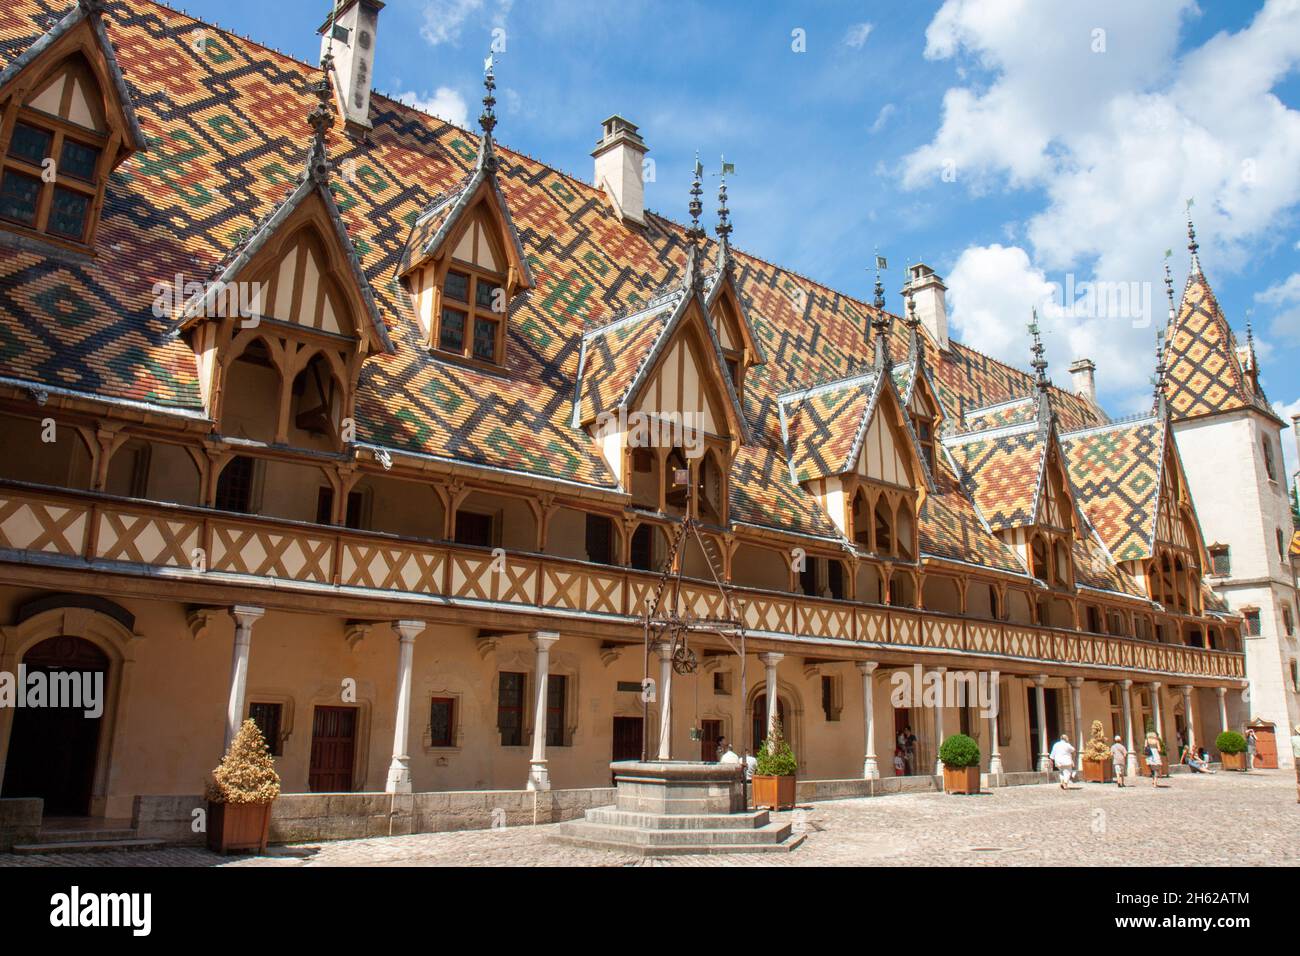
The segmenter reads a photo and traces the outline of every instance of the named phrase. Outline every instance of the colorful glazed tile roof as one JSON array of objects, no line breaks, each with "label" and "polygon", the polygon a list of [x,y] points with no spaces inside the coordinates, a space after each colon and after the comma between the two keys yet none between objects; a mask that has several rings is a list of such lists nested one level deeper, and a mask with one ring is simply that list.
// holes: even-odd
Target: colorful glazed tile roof
[{"label": "colorful glazed tile roof", "polygon": [[[480,137],[374,93],[369,141],[360,145],[331,130],[327,145],[338,170],[331,188],[394,352],[368,356],[357,388],[358,441],[392,449],[605,488],[618,487],[595,444],[574,420],[616,406],[661,342],[673,309],[652,307],[654,297],[679,282],[687,260],[684,227],[650,212],[645,227],[626,225],[594,186],[498,145],[497,180],[534,287],[512,304],[505,369],[494,373],[440,359],[426,347],[399,272],[441,235],[474,174]],[[107,3],[104,21],[150,146],[120,166],[110,180],[95,258],[7,249],[0,266],[0,376],[192,413],[203,410],[193,352],[153,311],[155,284],[179,275],[204,280],[295,188],[307,149],[316,68],[147,0]],[[749,432],[733,463],[731,512],[737,521],[831,539],[839,535],[814,498],[792,480],[777,397],[858,374],[870,366],[869,304],[735,249],[734,280],[745,319],[765,362],[749,371],[742,409]],[[1031,394],[1034,377],[954,341],[943,351],[923,335],[924,363],[950,429],[994,425],[988,410]],[[1012,552],[993,536],[945,463],[937,469],[919,521],[923,553],[1008,570],[1021,571]],[[962,471],[976,473],[975,500],[993,528],[1032,519],[1042,452],[1025,438],[961,445]],[[815,475],[847,458],[855,422],[864,421],[863,393],[829,391],[819,404],[800,407],[793,424],[798,474]],[[0,9],[0,68],[14,61],[67,13],[69,4],[56,0],[16,0]],[[1063,430],[1084,429],[1106,421],[1095,405],[1055,389],[1050,400]],[[892,355],[908,359],[907,327],[894,320],[889,334]],[[894,382],[904,396],[911,388],[910,364],[895,366]]]},{"label": "colorful glazed tile roof", "polygon": [[1156,418],[1144,418],[1061,435],[1060,439],[1067,468],[1080,507],[1116,561],[1140,560],[1150,556],[1155,533],[1166,429]]},{"label": "colorful glazed tile roof", "polygon": [[1084,586],[1145,599],[1145,594],[1135,578],[1110,560],[1106,552],[1096,538],[1089,535],[1085,537],[1075,537],[1073,543],[1073,563],[1076,582]]},{"label": "colorful glazed tile roof", "polygon": [[996,429],[944,439],[944,444],[957,466],[964,486],[969,489],[985,521],[994,531],[1034,524],[1037,519],[1040,483],[1047,445],[1037,421],[1028,424]]},{"label": "colorful glazed tile roof", "polygon": [[791,476],[794,481],[800,482],[843,473],[852,469],[860,439],[878,398],[877,377],[871,372],[807,390],[781,396],[781,414]]},{"label": "colorful glazed tile roof", "polygon": [[1252,407],[1276,417],[1260,387],[1244,367],[1240,356],[1247,351],[1238,346],[1234,335],[1204,274],[1196,267],[1189,276],[1178,314],[1167,331],[1165,356],[1166,374],[1165,394],[1172,418],[1182,419]]}]

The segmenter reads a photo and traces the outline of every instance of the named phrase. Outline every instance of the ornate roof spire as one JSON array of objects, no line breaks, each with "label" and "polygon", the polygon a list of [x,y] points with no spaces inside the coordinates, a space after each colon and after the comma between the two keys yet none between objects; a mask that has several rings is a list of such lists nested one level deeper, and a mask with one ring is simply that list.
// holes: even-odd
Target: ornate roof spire
[{"label": "ornate roof spire", "polygon": [[495,172],[497,165],[497,158],[495,153],[493,132],[497,122],[494,110],[496,100],[495,96],[494,59],[490,54],[484,61],[484,84],[483,111],[478,120],[483,134],[480,142],[479,163],[490,172]]},{"label": "ornate roof spire", "polygon": [[1189,198],[1186,202],[1186,210],[1188,230],[1188,248],[1191,256],[1190,263],[1191,273],[1200,276],[1202,272],[1198,254],[1199,245],[1197,241],[1191,214],[1191,209],[1194,203],[1193,199]]},{"label": "ornate roof spire", "polygon": [[875,274],[874,297],[873,304],[876,310],[880,311],[884,309],[885,304],[884,295],[884,290],[881,278],[881,271],[887,269],[887,260],[876,252],[875,257]]},{"label": "ornate roof spire", "polygon": [[[317,99],[317,104],[306,118],[314,133],[308,154],[305,175],[323,182],[328,179],[330,168],[326,140],[329,129],[333,127],[336,115],[333,103],[333,81],[330,75],[333,69],[332,38],[320,60],[321,72],[318,80],[311,88]],[[331,11],[331,23],[326,35],[332,37],[332,21],[335,14]]]},{"label": "ornate roof spire", "polygon": [[726,178],[729,173],[734,174],[735,170],[734,165],[725,161],[725,157],[722,157],[718,195],[718,220],[715,230],[719,240],[718,257],[718,266],[720,270],[727,270],[733,266],[729,241],[729,237],[733,229],[729,217],[729,211],[727,207],[727,187]]},{"label": "ornate roof spire", "polygon": [[700,245],[706,234],[700,223],[700,216],[703,210],[701,198],[703,193],[702,184],[703,168],[697,152],[693,172],[692,186],[690,191],[691,199],[688,205],[688,210],[691,217],[691,224],[685,233],[689,244],[687,269],[684,278],[684,287],[692,291],[703,290],[703,279],[700,259],[701,255]]},{"label": "ornate roof spire", "polygon": [[905,288],[906,310],[905,323],[908,329],[909,337],[909,359],[915,362],[919,359],[921,348],[919,331],[921,324],[919,317],[916,313],[915,301],[910,281]]},{"label": "ornate roof spire", "polygon": [[1032,337],[1033,343],[1031,350],[1034,357],[1030,364],[1035,371],[1036,385],[1040,393],[1046,393],[1051,383],[1046,374],[1048,363],[1045,357],[1045,349],[1042,343],[1036,308],[1032,312],[1032,320],[1028,327]]},{"label": "ornate roof spire", "polygon": [[890,345],[892,318],[883,308],[878,307],[871,320],[874,339],[874,363],[878,370],[883,372],[892,367],[892,359]]}]

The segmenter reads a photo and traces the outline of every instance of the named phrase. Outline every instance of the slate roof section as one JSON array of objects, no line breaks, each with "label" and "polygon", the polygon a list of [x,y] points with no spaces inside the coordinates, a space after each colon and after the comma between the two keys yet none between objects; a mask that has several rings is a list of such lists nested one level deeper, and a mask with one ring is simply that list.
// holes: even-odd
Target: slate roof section
[{"label": "slate roof section", "polygon": [[942,442],[956,464],[964,485],[970,491],[981,514],[993,531],[1036,524],[1040,485],[1045,463],[1046,442],[1037,421],[1028,424],[947,438]]},{"label": "slate roof section", "polygon": [[876,373],[865,373],[814,388],[786,394],[779,398],[782,427],[792,481],[801,482],[843,473],[852,469],[861,437],[877,404],[879,393]]}]

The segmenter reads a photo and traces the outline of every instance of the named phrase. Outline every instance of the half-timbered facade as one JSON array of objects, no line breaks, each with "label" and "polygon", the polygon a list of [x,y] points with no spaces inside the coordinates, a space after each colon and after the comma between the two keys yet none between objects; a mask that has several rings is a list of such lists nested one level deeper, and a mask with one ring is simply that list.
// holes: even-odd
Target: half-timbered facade
[{"label": "half-timbered facade", "polygon": [[[670,752],[710,760],[719,735],[752,750],[771,715],[780,714],[806,778],[891,775],[895,736],[910,726],[919,742],[908,772],[930,773],[944,730],[977,736],[991,773],[1032,769],[1051,738],[1122,711],[1130,735],[1153,723],[1169,739],[1212,741],[1244,685],[1241,621],[1203,585],[1208,560],[1163,403],[1143,418],[1113,422],[1090,400],[1050,386],[1040,350],[1033,375],[994,361],[932,327],[943,301],[891,315],[881,294],[867,303],[731,248],[724,185],[716,241],[643,208],[625,176],[582,182],[495,142],[491,78],[477,134],[353,85],[367,70],[312,67],[147,0],[19,0],[0,13],[0,666],[102,673],[107,701],[100,715],[60,729],[44,713],[0,707],[0,796],[42,796],[49,812],[129,816],[136,795],[196,794],[239,721],[251,716],[265,729],[287,792],[580,788],[607,784],[610,760],[640,755],[668,688],[645,713],[642,614],[688,510],[702,533],[678,554],[682,604],[702,620],[724,616],[723,588],[745,623],[747,659],[701,634],[698,671],[673,678]],[[990,722],[975,707],[895,708],[888,691],[915,666],[992,674],[1001,705]],[[596,168],[621,169],[647,149],[633,127],[612,117]],[[375,5],[353,0],[338,15],[362,28],[328,34],[374,54]],[[76,142],[56,178],[33,191],[28,179],[64,143]],[[38,754],[51,733],[67,733],[69,759],[42,764]],[[907,291],[942,295],[938,276],[920,266]],[[88,199],[80,232],[61,177]]]}]

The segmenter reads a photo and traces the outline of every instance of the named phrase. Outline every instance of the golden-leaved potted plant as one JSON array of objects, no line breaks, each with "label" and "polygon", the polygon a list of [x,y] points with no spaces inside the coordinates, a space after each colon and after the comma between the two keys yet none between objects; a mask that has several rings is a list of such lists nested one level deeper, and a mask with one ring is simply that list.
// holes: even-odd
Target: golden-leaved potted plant
[{"label": "golden-leaved potted plant", "polygon": [[1113,782],[1114,776],[1111,743],[1107,740],[1101,720],[1094,720],[1091,725],[1089,738],[1084,747],[1082,758],[1085,782]]},{"label": "golden-leaved potted plant", "polygon": [[280,792],[280,780],[265,741],[255,721],[247,718],[240,728],[207,787],[207,843],[209,849],[223,854],[233,850],[255,850],[260,853],[266,851],[272,805]]},{"label": "golden-leaved potted plant", "polygon": [[796,784],[797,762],[790,746],[784,738],[780,718],[774,718],[768,736],[757,753],[755,771],[752,781],[752,805],[756,808],[769,808],[775,810],[794,808],[796,800]]}]

